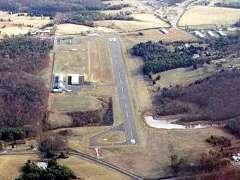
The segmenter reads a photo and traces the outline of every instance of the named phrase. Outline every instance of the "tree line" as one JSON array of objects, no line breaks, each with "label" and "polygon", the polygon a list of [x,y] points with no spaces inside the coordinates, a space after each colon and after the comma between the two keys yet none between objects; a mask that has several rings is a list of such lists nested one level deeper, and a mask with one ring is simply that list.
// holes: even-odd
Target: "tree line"
[{"label": "tree line", "polygon": [[55,16],[56,13],[61,12],[66,12],[77,11],[86,9],[90,10],[94,10],[101,9],[102,5],[101,0],[64,0],[60,1],[56,0],[41,0],[37,1],[33,0],[16,0],[14,1],[10,0],[6,0],[4,1],[0,1],[0,9],[6,11],[17,13],[21,12],[25,12],[31,15],[40,16]]}]

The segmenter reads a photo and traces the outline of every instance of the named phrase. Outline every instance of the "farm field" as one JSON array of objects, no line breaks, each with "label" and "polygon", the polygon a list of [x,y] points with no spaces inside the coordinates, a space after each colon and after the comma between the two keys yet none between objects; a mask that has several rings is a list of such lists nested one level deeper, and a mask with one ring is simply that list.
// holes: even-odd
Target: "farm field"
[{"label": "farm field", "polygon": [[174,28],[169,28],[171,29],[166,29],[170,32],[167,34],[162,34],[164,33],[160,32],[160,29],[155,29],[139,31],[144,35],[140,35],[136,32],[137,33],[124,33],[123,32],[122,37],[127,40],[124,41],[126,46],[129,48],[131,48],[134,44],[142,42],[153,41],[162,41],[166,42],[181,41],[196,41],[197,39],[192,35],[182,30]]},{"label": "farm field", "polygon": [[114,32],[114,30],[106,27],[100,27],[102,26],[96,27],[91,27],[83,25],[72,24],[68,23],[69,24],[61,24],[57,25],[56,31],[56,35],[76,35],[90,33],[95,33],[93,32],[101,33],[105,33]]},{"label": "farm field", "polygon": [[19,14],[9,14],[6,12],[4,12],[0,11],[0,16],[1,20],[0,25],[0,37],[6,35],[10,36],[11,35],[27,34],[28,32],[35,31],[47,24],[50,23],[50,19],[47,17],[31,17],[24,14],[20,16],[17,15]]},{"label": "farm field", "polygon": [[231,25],[235,23],[239,20],[240,16],[240,10],[238,9],[225,8],[215,7],[211,7],[198,6],[194,7],[190,8],[192,9],[187,10],[180,20],[179,22],[179,26],[185,26],[204,25]]},{"label": "farm field", "polygon": [[20,169],[24,164],[27,160],[38,160],[37,155],[5,155],[0,157],[0,179],[5,180],[11,180],[16,178],[20,173]]}]

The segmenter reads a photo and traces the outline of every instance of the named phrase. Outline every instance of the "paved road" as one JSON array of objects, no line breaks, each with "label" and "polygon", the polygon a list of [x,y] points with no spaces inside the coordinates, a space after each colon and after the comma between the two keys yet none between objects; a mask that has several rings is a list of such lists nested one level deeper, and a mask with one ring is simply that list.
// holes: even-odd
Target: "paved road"
[{"label": "paved road", "polygon": [[133,112],[130,99],[129,96],[128,86],[126,77],[126,73],[123,61],[120,44],[119,43],[117,39],[118,38],[109,38],[109,43],[112,60],[113,66],[113,71],[114,73],[116,86],[119,99],[122,116],[124,124],[125,133],[126,137],[126,143],[131,144],[135,144],[136,142],[136,131],[134,123],[134,119]]}]

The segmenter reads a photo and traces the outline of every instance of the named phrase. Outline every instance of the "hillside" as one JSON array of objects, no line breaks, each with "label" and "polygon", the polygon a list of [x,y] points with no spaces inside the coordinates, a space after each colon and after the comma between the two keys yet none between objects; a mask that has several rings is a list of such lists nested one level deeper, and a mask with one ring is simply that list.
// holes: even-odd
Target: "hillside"
[{"label": "hillside", "polygon": [[182,113],[188,114],[181,120],[186,121],[194,121],[198,120],[217,121],[224,120],[236,117],[240,115],[239,107],[240,105],[240,70],[231,70],[229,71],[223,71],[202,80],[197,81],[194,83],[186,87],[177,86],[172,88],[167,89],[167,88],[162,89],[160,95],[158,95],[155,101],[158,107],[157,113],[160,115],[169,115]]}]

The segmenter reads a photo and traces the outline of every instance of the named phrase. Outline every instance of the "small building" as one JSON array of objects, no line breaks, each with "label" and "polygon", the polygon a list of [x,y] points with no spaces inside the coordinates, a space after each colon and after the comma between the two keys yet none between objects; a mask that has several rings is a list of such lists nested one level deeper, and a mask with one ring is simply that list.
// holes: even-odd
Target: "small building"
[{"label": "small building", "polygon": [[84,83],[84,75],[75,74],[72,74],[68,75],[68,84],[71,85],[79,85]]}]

